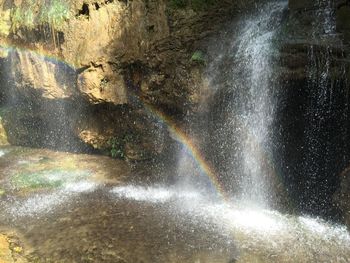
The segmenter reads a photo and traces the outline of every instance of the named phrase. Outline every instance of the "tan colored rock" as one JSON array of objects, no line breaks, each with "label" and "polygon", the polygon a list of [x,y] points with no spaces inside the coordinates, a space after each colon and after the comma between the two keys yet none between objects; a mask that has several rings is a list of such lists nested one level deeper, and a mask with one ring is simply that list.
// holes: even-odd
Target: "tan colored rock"
[{"label": "tan colored rock", "polygon": [[[147,0],[120,1],[88,0],[62,1],[62,8],[57,11],[58,23],[51,17],[46,17],[44,22],[35,17],[33,25],[24,19],[13,25],[9,24],[9,19],[2,15],[7,9],[2,5],[5,1],[13,11],[17,8],[23,13],[29,9],[35,16],[45,9],[51,9],[53,1],[42,1],[0,0],[0,24],[7,25],[6,32],[11,30],[12,34],[0,35],[0,44],[5,43],[35,52],[10,51],[12,79],[17,84],[10,90],[20,99],[24,99],[30,105],[40,105],[27,112],[28,105],[22,105],[20,110],[16,109],[6,120],[10,142],[20,145],[46,147],[54,147],[74,137],[74,145],[82,142],[102,152],[109,152],[108,140],[115,137],[120,141],[129,134],[135,135],[138,141],[130,141],[123,146],[129,159],[143,159],[165,152],[167,136],[166,132],[157,130],[158,121],[149,112],[145,103],[179,119],[189,112],[198,110],[204,98],[208,97],[207,85],[202,83],[202,68],[191,63],[191,57],[201,42],[205,42],[210,34],[219,31],[233,13],[254,4],[253,0],[242,1],[232,0],[220,2],[212,9],[199,12],[187,8],[183,10],[171,8],[168,0]],[[69,106],[57,111],[56,106],[62,102]],[[50,54],[49,58],[36,54]],[[82,112],[73,107],[84,108]]]},{"label": "tan colored rock", "polygon": [[11,27],[11,22],[10,17],[11,9],[6,9],[3,2],[2,5],[0,0],[0,37],[6,37],[9,35]]},{"label": "tan colored rock", "polygon": [[32,89],[41,93],[44,98],[53,99],[60,99],[69,97],[73,94],[75,78],[75,74],[74,71],[62,63],[51,61],[33,52],[23,51],[17,51],[10,54],[10,64],[12,77],[15,81],[18,89],[22,94],[32,94]]},{"label": "tan colored rock", "polygon": [[78,88],[82,93],[82,94],[88,98],[91,103],[96,104],[105,102],[109,103],[118,104],[127,104],[127,97],[125,84],[124,80],[122,76],[116,73],[115,74],[107,64],[100,67],[92,67],[80,74],[78,78]]},{"label": "tan colored rock", "polygon": [[8,145],[7,133],[3,125],[1,115],[0,117],[0,145]]},{"label": "tan colored rock", "polygon": [[91,64],[91,62],[104,64],[107,60],[119,62],[121,58],[123,61],[142,58],[153,42],[166,37],[169,35],[169,28],[167,24],[167,20],[164,1],[151,2],[147,8],[146,1],[137,1],[132,1],[126,4],[121,1],[116,1],[106,4],[100,4],[98,10],[95,4],[88,4],[89,14],[78,16],[67,21],[63,29],[66,41],[62,45],[63,55],[64,59],[78,66],[86,66]]},{"label": "tan colored rock", "polygon": [[108,148],[108,142],[109,138],[102,135],[102,133],[99,133],[95,131],[89,130],[84,130],[79,133],[79,138],[87,144],[92,146],[95,149],[104,149]]},{"label": "tan colored rock", "polygon": [[6,237],[6,236],[0,234],[0,262],[3,263],[13,263],[14,261],[12,257],[10,248],[9,247],[10,245]]},{"label": "tan colored rock", "polygon": [[[58,47],[61,51],[59,56],[69,65],[74,65],[77,69],[88,68],[79,75],[78,81],[71,78],[67,81],[57,80],[63,65],[52,62],[30,52],[17,51],[12,60],[12,71],[22,94],[31,93],[30,88],[41,92],[43,97],[52,99],[67,98],[73,95],[74,86],[78,85],[78,90],[94,104],[103,103],[123,104],[127,103],[125,81],[119,69],[111,69],[111,64],[129,63],[135,60],[144,60],[147,52],[153,47],[153,43],[169,36],[169,28],[165,1],[151,1],[147,2],[140,0],[125,3],[121,1],[106,2],[92,1],[73,1],[70,5],[70,17],[59,25],[52,25],[53,32],[49,33],[53,39],[45,39],[44,43],[37,42],[35,49],[52,49],[51,44],[55,44],[55,50],[47,51],[57,56]],[[28,43],[34,35],[24,35],[20,27],[15,33],[16,37]],[[1,25],[6,25],[5,32],[9,31],[11,26],[9,19],[2,15],[0,22],[0,35],[1,33]],[[37,24],[38,33],[45,35],[45,30]],[[21,1],[17,1],[14,6],[26,8]],[[58,40],[58,31],[65,37],[62,41]],[[5,14],[4,6],[0,11]],[[5,34],[3,39],[6,39],[8,34]]]}]

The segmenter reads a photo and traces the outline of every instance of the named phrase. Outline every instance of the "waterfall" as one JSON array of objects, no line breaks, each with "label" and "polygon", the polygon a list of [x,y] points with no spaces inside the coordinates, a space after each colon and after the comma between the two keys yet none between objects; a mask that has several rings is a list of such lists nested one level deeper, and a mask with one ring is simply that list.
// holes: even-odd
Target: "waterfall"
[{"label": "waterfall", "polygon": [[[332,178],[336,178],[341,171],[339,168],[345,165],[344,159],[346,155],[345,150],[347,132],[345,123],[347,118],[347,93],[341,82],[346,78],[346,73],[345,65],[341,62],[337,62],[339,69],[335,77],[334,66],[336,59],[343,59],[341,42],[336,34],[336,30],[335,7],[333,1],[327,0],[325,1],[319,1],[313,16],[313,30],[311,36],[311,45],[308,49],[307,83],[306,87],[308,91],[308,103],[305,114],[306,125],[305,130],[305,151],[303,159],[303,175],[306,179],[305,186],[305,195],[302,199],[304,209],[310,212],[318,211],[324,214],[332,202],[331,198],[336,186],[331,182]],[[336,136],[335,130],[340,131],[341,136],[334,140]],[[335,159],[338,164],[334,165]]]},{"label": "waterfall", "polygon": [[[223,153],[217,162],[219,166],[224,162],[228,163],[225,173],[225,182],[231,184],[227,188],[234,193],[234,200],[238,200],[262,207],[270,207],[275,201],[276,188],[279,183],[273,162],[273,146],[274,142],[273,127],[277,104],[276,97],[278,82],[274,75],[274,66],[276,62],[277,47],[278,43],[276,37],[279,32],[284,10],[286,9],[287,3],[283,1],[277,1],[266,4],[255,14],[244,19],[238,30],[234,34],[230,47],[225,52],[220,54],[214,65],[210,66],[212,83],[225,83],[225,90],[220,99],[226,101],[215,106],[220,109],[214,109],[218,115],[225,116],[221,126],[217,126],[213,132],[216,142]],[[227,72],[223,70],[228,64],[230,68]]]},{"label": "waterfall", "polygon": [[[232,111],[233,117],[237,121],[236,132],[239,136],[240,145],[238,149],[241,153],[241,159],[243,171],[241,176],[242,190],[241,194],[244,200],[250,200],[261,205],[265,205],[269,203],[269,193],[272,189],[268,189],[269,167],[274,164],[269,163],[268,156],[271,155],[271,144],[273,143],[272,128],[275,111],[276,102],[274,100],[274,94],[276,87],[273,78],[273,57],[274,45],[273,40],[277,30],[285,4],[279,3],[274,3],[265,7],[262,12],[252,20],[249,20],[243,29],[242,39],[238,42],[238,51],[236,55],[236,59],[241,61],[238,67],[238,72],[234,72],[232,81],[239,89],[241,100],[238,110],[238,116]],[[237,77],[241,74],[243,78]]]}]

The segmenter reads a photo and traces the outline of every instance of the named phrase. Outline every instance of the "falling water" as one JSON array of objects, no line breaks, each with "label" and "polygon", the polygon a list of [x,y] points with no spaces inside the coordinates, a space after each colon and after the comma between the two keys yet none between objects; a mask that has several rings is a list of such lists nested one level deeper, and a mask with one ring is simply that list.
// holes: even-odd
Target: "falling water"
[{"label": "falling water", "polygon": [[[233,194],[231,202],[215,199],[208,189],[215,190],[208,175],[203,181],[188,176],[189,173],[202,174],[194,153],[191,159],[184,146],[180,152],[178,174],[185,180],[174,186],[148,185],[144,182],[137,185],[131,182],[132,174],[123,174],[123,169],[115,171],[116,161],[99,156],[73,155],[48,151],[11,147],[0,149],[0,221],[23,232],[42,258],[50,261],[138,262],[290,262],[350,262],[350,236],[346,227],[306,216],[286,215],[272,209],[277,193],[278,177],[275,171],[273,153],[275,139],[273,134],[277,103],[276,98],[278,82],[274,77],[277,45],[276,39],[286,5],[285,1],[276,1],[266,5],[254,15],[246,17],[237,31],[227,52],[219,55],[211,69],[228,62],[230,66],[228,72],[212,71],[213,81],[225,77],[228,104],[223,104],[219,110],[225,120],[224,125],[215,132],[220,151],[222,146],[220,142],[225,141],[222,163],[229,162],[227,187]],[[322,149],[318,141],[313,140],[323,119],[322,114],[328,109],[331,92],[327,87],[330,62],[327,58],[320,75],[313,72],[315,64],[310,63],[310,87],[321,87],[316,94],[313,106],[318,109],[311,119],[310,134],[310,151],[315,153],[315,159]],[[331,9],[326,8],[323,14],[326,20],[323,30],[327,35],[333,32]],[[316,61],[316,54],[310,49],[310,62]],[[67,111],[59,111],[58,115],[66,115]],[[42,68],[51,65],[43,63]],[[29,63],[25,70],[31,70]],[[54,68],[44,70],[51,72]],[[320,171],[312,169],[313,173]]]},{"label": "falling water", "polygon": [[[273,57],[274,45],[273,40],[278,28],[283,10],[287,5],[284,3],[274,3],[266,7],[258,17],[248,21],[244,28],[242,38],[239,43],[236,59],[241,60],[240,64],[237,68],[241,71],[233,75],[233,84],[243,91],[238,117],[234,112],[232,118],[235,118],[238,123],[238,133],[241,138],[239,139],[242,143],[239,147],[242,152],[242,161],[243,171],[241,178],[243,192],[241,193],[243,198],[265,205],[269,204],[269,192],[273,190],[268,188],[268,166],[272,165],[265,157],[271,153],[272,136],[271,132],[275,112],[274,89],[276,89],[272,78],[273,66]],[[243,76],[238,83],[235,80],[240,72]]]},{"label": "falling water", "polygon": [[[344,124],[347,118],[347,100],[341,99],[347,97],[346,92],[341,83],[346,78],[344,62],[337,62],[339,67],[337,76],[334,76],[334,63],[342,50],[341,42],[336,33],[335,7],[333,1],[327,0],[317,2],[317,8],[313,16],[313,29],[310,40],[313,44],[308,48],[307,89],[309,94],[307,107],[305,115],[307,125],[305,129],[305,144],[306,152],[303,159],[303,176],[307,177],[305,186],[306,190],[302,202],[306,210],[314,212],[318,211],[325,214],[332,200],[328,200],[335,189],[329,181],[329,178],[337,177],[331,173],[341,173],[337,170],[345,165],[344,161],[339,160],[338,167],[334,167],[333,161],[334,155],[341,155],[340,159],[345,158],[346,153],[342,151],[346,144],[346,140],[344,136],[339,137],[334,143],[334,129],[341,130],[341,134],[346,134],[346,129]],[[336,98],[340,93],[340,99]],[[334,50],[335,47],[340,50]]]},{"label": "falling water", "polygon": [[266,5],[255,14],[246,18],[232,39],[232,43],[225,54],[220,54],[216,64],[227,63],[231,64],[231,71],[223,73],[218,65],[211,74],[213,79],[220,79],[225,73],[228,93],[233,94],[230,101],[222,107],[218,114],[227,115],[222,128],[214,130],[219,141],[225,141],[225,151],[231,153],[221,156],[229,162],[226,179],[231,180],[229,188],[236,194],[234,200],[239,200],[263,207],[268,207],[275,201],[273,197],[276,178],[272,161],[272,146],[274,142],[273,133],[273,126],[276,108],[276,101],[275,94],[279,84],[274,77],[274,68],[277,46],[276,36],[279,31],[283,13],[287,6],[286,1],[276,1]]}]

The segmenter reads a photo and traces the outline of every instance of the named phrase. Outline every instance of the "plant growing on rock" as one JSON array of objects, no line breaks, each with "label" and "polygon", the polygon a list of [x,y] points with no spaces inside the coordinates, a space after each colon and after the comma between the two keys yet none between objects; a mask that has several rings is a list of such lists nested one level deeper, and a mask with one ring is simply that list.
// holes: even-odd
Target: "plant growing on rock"
[{"label": "plant growing on rock", "polygon": [[194,62],[201,64],[206,64],[206,61],[205,56],[203,52],[199,50],[198,50],[194,52],[191,58],[191,61]]},{"label": "plant growing on rock", "polygon": [[125,158],[124,151],[124,143],[118,140],[118,138],[114,137],[108,141],[108,143],[110,146],[110,156],[113,158],[121,158],[121,159]]},{"label": "plant growing on rock", "polygon": [[21,27],[25,27],[32,30],[35,26],[44,25],[49,25],[53,31],[61,26],[65,20],[69,19],[70,15],[70,10],[69,1],[61,0],[56,0],[46,1],[42,0],[36,2],[32,0],[24,0],[20,6],[13,8],[11,15],[11,28],[13,32]]},{"label": "plant growing on rock", "polygon": [[69,7],[67,3],[65,1],[61,0],[52,0],[51,4],[43,15],[44,21],[56,27],[57,27],[61,26],[64,21],[70,17]]}]

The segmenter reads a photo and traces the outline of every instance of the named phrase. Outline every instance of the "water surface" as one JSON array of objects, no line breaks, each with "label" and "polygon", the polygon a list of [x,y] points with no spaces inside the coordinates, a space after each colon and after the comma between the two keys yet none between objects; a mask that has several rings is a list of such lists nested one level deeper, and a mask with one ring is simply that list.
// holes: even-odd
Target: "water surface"
[{"label": "water surface", "polygon": [[215,262],[350,262],[350,236],[345,227],[325,222],[320,219],[303,216],[284,215],[274,211],[260,209],[246,204],[231,202],[221,202],[193,189],[175,186],[149,185],[145,183],[132,183],[128,178],[132,177],[121,162],[103,157],[80,155],[13,147],[8,147],[0,149],[4,154],[0,159],[0,188],[3,192],[0,196],[0,234],[15,233],[23,249],[22,256],[30,262]]}]

